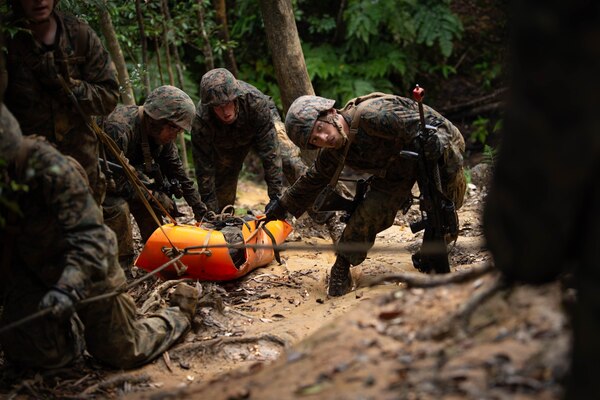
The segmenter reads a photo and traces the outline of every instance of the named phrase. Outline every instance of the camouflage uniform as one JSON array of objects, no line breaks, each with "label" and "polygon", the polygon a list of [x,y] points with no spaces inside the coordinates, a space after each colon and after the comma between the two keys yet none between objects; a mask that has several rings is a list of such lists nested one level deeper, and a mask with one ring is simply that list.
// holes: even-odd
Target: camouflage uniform
[{"label": "camouflage uniform", "polygon": [[[0,242],[3,247],[1,264],[3,311],[0,325],[4,326],[36,312],[41,299],[49,292],[56,291],[66,294],[75,301],[113,291],[125,283],[124,274],[116,259],[116,239],[114,233],[102,223],[101,211],[94,200],[83,176],[66,157],[41,138],[21,137],[18,124],[2,104],[0,119],[0,157],[8,161],[8,177],[27,186],[29,190],[8,194],[9,199],[17,202],[23,215],[9,214],[9,225],[0,231]],[[190,319],[177,307],[166,308],[154,316],[136,321],[136,307],[131,297],[125,293],[114,297],[90,303],[79,308],[72,318],[64,320],[48,316],[36,319],[2,334],[0,340],[6,357],[17,364],[46,368],[63,366],[81,355],[84,341],[90,354],[99,360],[117,368],[131,368],[150,361],[171,346],[190,326]]]},{"label": "camouflage uniform", "polygon": [[[361,114],[357,132],[346,156],[345,165],[358,172],[369,173],[374,175],[369,192],[350,217],[339,243],[358,242],[372,245],[377,234],[393,224],[397,212],[410,203],[412,188],[416,180],[416,163],[397,156],[400,150],[414,150],[413,143],[419,128],[419,115],[417,103],[412,100],[398,96],[371,99]],[[464,147],[464,139],[456,127],[430,107],[424,105],[427,124],[437,127],[437,134],[443,149],[440,172],[443,190],[454,202],[457,209],[462,205],[466,186],[462,167]],[[312,204],[319,193],[330,181],[343,157],[343,149],[321,149],[313,167],[282,195],[281,205],[293,215],[299,216]],[[289,135],[300,148],[310,147],[307,136],[300,138],[291,133],[301,127],[309,133],[317,116],[314,109],[295,109],[293,103],[286,118],[286,127]],[[356,252],[339,251],[339,255],[353,265],[363,263],[367,251]],[[353,113],[348,106],[339,111],[350,127]],[[331,108],[335,102],[315,96],[310,96],[322,102],[322,111]]]},{"label": "camouflage uniform", "polygon": [[[235,100],[238,114],[235,122],[229,125],[221,123],[212,109],[215,104],[203,104],[202,100],[198,103],[192,129],[192,151],[200,194],[211,211],[218,212],[225,206],[234,204],[236,195],[238,178],[243,165],[243,162],[251,148],[255,149],[262,161],[270,200],[277,199],[280,195],[282,188],[282,166],[276,129],[276,121],[280,120],[272,100],[250,84],[237,80],[223,69],[215,69],[206,74],[202,81],[204,87],[208,84],[219,89],[229,85],[237,88],[230,93],[211,93],[212,97],[217,97],[224,102]],[[226,79],[234,80],[226,83]],[[288,164],[292,169],[294,164]]]},{"label": "camouflage uniform", "polygon": [[[176,144],[172,142],[162,145],[153,140],[150,125],[153,118],[149,117],[148,110],[153,115],[158,116],[154,112],[174,115],[172,109],[174,103],[169,104],[162,101],[163,91],[167,90],[185,95],[187,101],[189,98],[185,93],[176,88],[169,86],[163,86],[154,90],[145,103],[144,107],[134,106],[119,106],[106,118],[99,123],[108,135],[112,137],[132,166],[141,173],[146,173],[144,168],[143,135],[146,135],[152,161],[156,163],[164,179],[169,181],[176,179],[181,186],[183,196],[192,209],[198,222],[204,215],[206,208],[193,184],[192,180],[186,174],[179,156]],[[107,225],[114,229],[119,239],[120,258],[133,255],[132,236],[129,215],[130,210],[140,229],[141,237],[145,242],[158,226],[123,174],[118,171],[114,171],[117,182],[116,192],[109,192],[104,203],[105,216]],[[171,120],[183,129],[189,129],[194,113],[191,109],[188,122]],[[153,105],[155,101],[161,110],[154,110]],[[193,104],[190,99],[189,104],[193,110]],[[160,216],[161,210],[155,210]]]},{"label": "camouflage uniform", "polygon": [[8,86],[6,94],[6,105],[18,120],[25,135],[37,134],[42,135],[55,144],[62,153],[73,156],[85,169],[96,200],[100,203],[105,191],[105,182],[98,163],[98,139],[88,127],[56,80],[56,70],[60,73],[67,83],[72,82],[72,90],[84,112],[89,115],[108,115],[117,104],[119,94],[116,73],[109,55],[92,29],[85,23],[69,15],[54,11],[58,26],[56,44],[50,48],[39,43],[28,32],[20,31],[12,38],[7,38],[8,58],[7,56]]}]

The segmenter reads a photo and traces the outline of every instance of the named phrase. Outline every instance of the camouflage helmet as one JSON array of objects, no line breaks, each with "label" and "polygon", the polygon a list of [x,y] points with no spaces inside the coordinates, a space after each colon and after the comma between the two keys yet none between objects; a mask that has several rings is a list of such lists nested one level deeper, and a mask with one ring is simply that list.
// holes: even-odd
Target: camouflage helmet
[{"label": "camouflage helmet", "polygon": [[223,68],[217,68],[205,73],[201,80],[201,104],[208,106],[216,106],[233,101],[243,93],[236,79],[231,72]]},{"label": "camouflage helmet", "polygon": [[286,131],[291,140],[301,149],[316,149],[317,147],[308,143],[313,127],[318,117],[324,112],[333,108],[336,101],[317,96],[304,95],[296,99],[292,104],[288,110],[285,121]]},{"label": "camouflage helmet", "polygon": [[10,163],[16,156],[23,140],[22,134],[19,125],[17,121],[4,104],[0,104],[0,159]]},{"label": "camouflage helmet", "polygon": [[144,103],[144,110],[146,114],[155,120],[166,120],[187,131],[191,131],[191,127],[195,114],[195,107],[193,102],[189,96],[183,91],[175,86],[165,85],[157,88],[152,91]]}]

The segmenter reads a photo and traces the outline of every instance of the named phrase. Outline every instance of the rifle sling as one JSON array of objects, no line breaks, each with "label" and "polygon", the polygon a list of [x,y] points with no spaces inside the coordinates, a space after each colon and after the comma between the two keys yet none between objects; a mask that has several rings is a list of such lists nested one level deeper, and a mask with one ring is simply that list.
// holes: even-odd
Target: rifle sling
[{"label": "rifle sling", "polygon": [[273,234],[266,228],[266,224],[265,223],[262,227],[262,228],[265,233],[269,238],[271,240],[273,247],[275,261],[276,260],[280,266],[282,263],[279,250],[275,248],[277,244],[276,240]]},{"label": "rifle sling", "polygon": [[348,139],[345,146],[343,153],[342,158],[338,165],[338,166],[329,183],[329,185],[332,189],[336,185],[340,175],[344,167],[346,158],[350,147],[357,133],[360,120],[360,116],[365,105],[369,101],[365,101],[353,107],[350,111],[352,114],[352,120],[349,131],[348,135]]},{"label": "rifle sling", "polygon": [[151,153],[147,134],[144,128],[144,121],[143,106],[138,107],[138,115],[140,122],[140,127],[142,143],[142,151],[144,159],[144,169],[146,174],[150,175],[152,172],[153,159]]}]

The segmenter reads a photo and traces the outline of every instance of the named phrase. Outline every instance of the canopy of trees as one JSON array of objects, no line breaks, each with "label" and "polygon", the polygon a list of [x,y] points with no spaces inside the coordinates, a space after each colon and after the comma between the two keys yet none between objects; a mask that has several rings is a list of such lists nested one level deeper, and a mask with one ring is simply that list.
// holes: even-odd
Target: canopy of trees
[{"label": "canopy of trees", "polygon": [[[293,0],[292,4],[309,74],[316,93],[343,102],[352,97],[374,91],[405,93],[418,81],[436,87],[429,91],[440,97],[439,82],[457,76],[469,77],[479,87],[487,85],[489,90],[501,71],[502,43],[491,43],[505,38],[492,37],[504,26],[503,1],[468,0],[343,0],[328,2],[313,0]],[[280,106],[279,92],[266,39],[258,0],[168,0],[140,1],[90,0],[86,1],[62,0],[59,6],[86,19],[101,33],[102,11],[107,10],[111,16],[116,35],[126,60],[132,85],[138,100],[145,95],[145,83],[151,87],[170,82],[182,87],[193,97],[198,98],[198,82],[202,74],[213,67],[226,67],[240,78],[253,84],[274,97]]]}]

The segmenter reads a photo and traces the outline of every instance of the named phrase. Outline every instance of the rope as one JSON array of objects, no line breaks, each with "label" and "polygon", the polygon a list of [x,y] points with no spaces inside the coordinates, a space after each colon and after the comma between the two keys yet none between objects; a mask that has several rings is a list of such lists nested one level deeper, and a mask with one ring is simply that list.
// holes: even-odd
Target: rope
[{"label": "rope", "polygon": [[[384,247],[372,246],[367,243],[361,242],[348,242],[344,243],[330,244],[325,245],[321,244],[295,244],[289,243],[278,245],[267,245],[242,243],[210,245],[206,243],[200,246],[191,246],[181,249],[173,248],[162,248],[163,253],[170,257],[174,255],[174,258],[140,278],[114,291],[85,299],[76,304],[76,308],[89,304],[96,301],[102,300],[116,296],[131,289],[150,277],[157,274],[171,265],[179,263],[181,258],[186,255],[201,255],[210,254],[210,249],[216,248],[239,249],[270,249],[274,251],[295,250],[312,250],[340,252],[363,252],[367,251],[378,252],[397,252],[400,247],[388,246]],[[51,313],[52,308],[46,308],[5,326],[0,329],[0,334],[15,328],[21,325]],[[193,251],[199,249],[202,251],[197,252]],[[264,220],[259,220],[259,223]]]},{"label": "rope", "polygon": [[[127,291],[173,264],[178,262],[186,254],[182,252],[176,256],[176,257],[149,273],[129,284],[124,285],[114,291],[84,299],[74,305],[76,309],[97,301],[108,299],[119,295]],[[36,312],[16,321],[6,325],[0,329],[0,335],[24,324],[42,317],[52,312],[53,308],[49,307]]]}]

